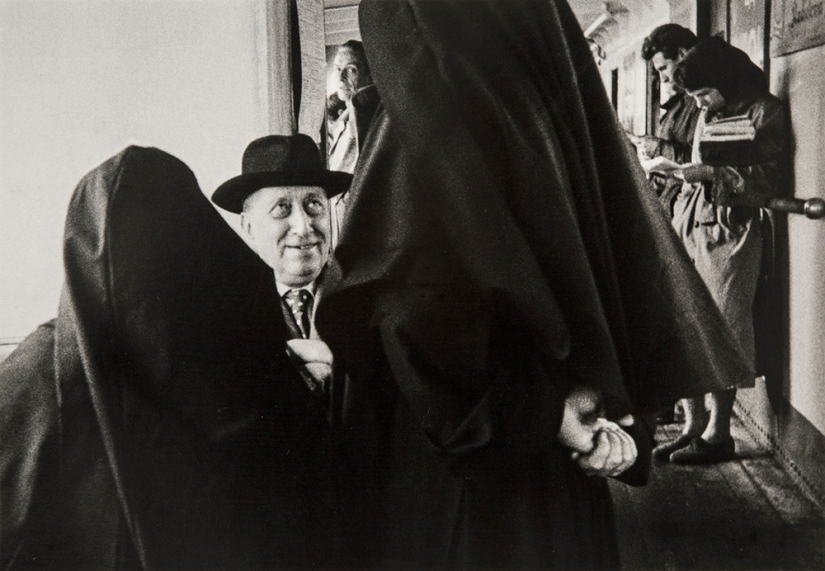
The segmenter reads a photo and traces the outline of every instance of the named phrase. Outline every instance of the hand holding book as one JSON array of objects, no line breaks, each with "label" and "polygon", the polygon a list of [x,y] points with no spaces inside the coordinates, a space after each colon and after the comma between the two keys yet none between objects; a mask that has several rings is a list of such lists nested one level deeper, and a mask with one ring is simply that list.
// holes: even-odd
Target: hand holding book
[{"label": "hand holding book", "polygon": [[678,177],[684,165],[675,162],[663,156],[659,156],[652,159],[641,161],[641,165],[647,173],[655,173],[667,176],[674,176]]},{"label": "hand holding book", "polygon": [[713,180],[714,174],[714,169],[712,166],[704,164],[687,164],[681,165],[680,178],[690,183],[710,181]]}]

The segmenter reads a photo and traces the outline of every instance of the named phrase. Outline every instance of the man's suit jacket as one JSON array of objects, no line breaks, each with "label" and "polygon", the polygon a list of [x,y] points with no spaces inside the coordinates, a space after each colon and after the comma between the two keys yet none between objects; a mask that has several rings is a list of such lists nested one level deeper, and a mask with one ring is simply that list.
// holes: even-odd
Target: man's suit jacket
[{"label": "man's suit jacket", "polygon": [[286,331],[272,273],[225,223],[199,190],[193,174],[182,162],[156,149],[130,147],[89,173],[78,186],[68,210],[64,250],[66,281],[57,319],[34,332],[0,368],[0,568],[32,566],[59,568],[299,568],[321,565],[338,555],[334,516],[337,452],[324,406],[309,392],[285,353]]}]

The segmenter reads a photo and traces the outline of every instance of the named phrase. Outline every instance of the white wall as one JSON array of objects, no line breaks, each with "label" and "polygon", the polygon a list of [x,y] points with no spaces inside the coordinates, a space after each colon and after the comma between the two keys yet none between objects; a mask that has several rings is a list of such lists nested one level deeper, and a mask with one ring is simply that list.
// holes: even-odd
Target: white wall
[{"label": "white wall", "polygon": [[651,0],[642,11],[618,13],[614,19],[592,38],[605,50],[607,58],[599,65],[608,94],[611,88],[611,70],[618,69],[618,108],[617,113],[624,128],[638,134],[645,133],[646,128],[647,64],[641,57],[641,49],[644,39],[652,29],[670,20],[670,6],[666,0]]},{"label": "white wall", "polygon": [[181,159],[192,168],[207,195],[222,181],[239,173],[241,153],[249,141],[266,133],[267,113],[260,58],[261,8],[257,0],[167,0],[119,2],[108,1],[4,0],[0,4],[0,260],[0,341],[26,336],[38,323],[55,316],[62,279],[61,242],[66,205],[77,182],[88,170],[131,143],[159,147]]},{"label": "white wall", "polygon": [[[825,221],[813,221],[800,216],[788,216],[790,265],[790,381],[788,398],[792,406],[806,417],[820,432],[825,433]],[[794,186],[796,196],[802,198],[825,197],[825,92],[825,45],[771,60],[772,91],[790,104],[794,157]]]}]

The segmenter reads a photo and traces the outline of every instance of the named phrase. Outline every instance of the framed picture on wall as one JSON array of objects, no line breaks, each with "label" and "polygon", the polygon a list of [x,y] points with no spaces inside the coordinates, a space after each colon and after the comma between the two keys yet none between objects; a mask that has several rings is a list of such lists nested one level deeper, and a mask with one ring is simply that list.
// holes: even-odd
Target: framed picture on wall
[{"label": "framed picture on wall", "polygon": [[809,0],[772,0],[771,56],[780,56],[825,44],[825,6],[822,1],[813,2]]}]

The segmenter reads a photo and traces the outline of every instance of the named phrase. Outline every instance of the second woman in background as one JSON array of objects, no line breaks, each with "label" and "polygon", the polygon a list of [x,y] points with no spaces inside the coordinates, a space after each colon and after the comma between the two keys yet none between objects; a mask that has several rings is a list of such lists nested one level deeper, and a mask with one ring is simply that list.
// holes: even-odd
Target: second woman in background
[{"label": "second woman in background", "polygon": [[[693,97],[702,110],[694,141],[692,163],[682,171],[686,182],[674,205],[673,224],[696,268],[706,284],[739,344],[744,356],[754,363],[753,305],[759,277],[763,238],[760,228],[760,211],[753,206],[765,198],[781,194],[786,181],[786,117],[782,102],[769,93],[765,75],[744,52],[713,36],[690,50],[673,72],[675,83]],[[733,458],[736,447],[730,431],[730,421],[736,390],[732,389],[706,394],[707,412],[701,398],[689,400],[685,406],[686,423],[682,433],[677,439],[659,446],[653,456],[682,464],[709,463]]]}]

